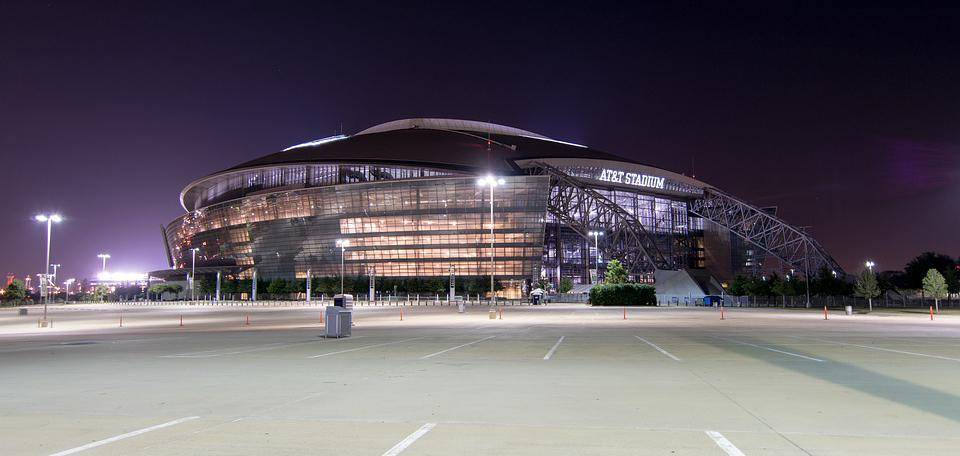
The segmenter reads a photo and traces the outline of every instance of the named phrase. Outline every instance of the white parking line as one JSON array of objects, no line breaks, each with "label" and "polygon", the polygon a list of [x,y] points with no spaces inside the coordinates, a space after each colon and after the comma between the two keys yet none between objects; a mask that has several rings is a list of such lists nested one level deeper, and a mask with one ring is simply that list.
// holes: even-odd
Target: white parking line
[{"label": "white parking line", "polygon": [[828,340],[795,336],[790,336],[792,337],[829,343],[839,345],[844,345],[856,347],[890,352],[895,353],[911,355],[952,361],[956,361],[960,362],[960,359],[941,356],[918,353],[906,351],[883,348],[849,343],[832,341]]},{"label": "white parking line", "polygon": [[385,453],[382,456],[394,456],[399,454],[414,442],[436,426],[436,423],[428,423],[407,437]]},{"label": "white parking line", "polygon": [[267,344],[262,346],[250,347],[240,347],[228,349],[212,350],[198,352],[169,355],[160,356],[166,358],[206,358],[254,352],[281,348],[284,346],[289,346],[289,344],[284,344],[276,343],[274,344]]},{"label": "white parking line", "polygon": [[719,432],[711,431],[705,431],[707,435],[713,439],[718,445],[724,451],[731,456],[746,456],[742,452],[721,434]]},{"label": "white parking line", "polygon": [[409,341],[421,339],[426,338],[426,335],[421,337],[413,338],[397,341],[385,343],[370,345],[351,349],[328,353],[317,355],[307,357],[309,358],[316,358],[329,356],[361,350],[383,346],[397,344]]},{"label": "white parking line", "polygon": [[634,336],[639,340],[649,345],[659,351],[663,354],[667,356],[676,361],[681,361],[681,359],[675,356],[656,345],[650,342],[645,339],[638,336]]},{"label": "white parking line", "polygon": [[565,336],[561,336],[557,343],[553,346],[545,356],[543,359],[545,360],[549,360],[554,353],[558,348],[562,342],[564,340]]},{"label": "white parking line", "polygon": [[171,426],[199,418],[198,416],[192,416],[150,427],[98,441],[94,442],[50,455],[51,456],[62,456],[77,453],[92,448],[142,434],[152,431]]},{"label": "white parking line", "polygon": [[763,349],[779,353],[819,362],[824,362],[824,360],[810,357],[798,354],[771,348],[759,345],[718,337],[715,338],[754,347]]},{"label": "white parking line", "polygon": [[435,353],[421,357],[420,359],[426,359],[451,351],[467,346],[487,340],[497,336],[489,336],[489,337],[457,346],[452,348],[448,349]]},{"label": "white parking line", "polygon": [[319,342],[320,341],[307,341],[292,343],[274,343],[255,346],[248,346],[204,351],[160,356],[164,358],[208,358],[213,357],[247,353],[283,348],[291,347],[304,344]]}]

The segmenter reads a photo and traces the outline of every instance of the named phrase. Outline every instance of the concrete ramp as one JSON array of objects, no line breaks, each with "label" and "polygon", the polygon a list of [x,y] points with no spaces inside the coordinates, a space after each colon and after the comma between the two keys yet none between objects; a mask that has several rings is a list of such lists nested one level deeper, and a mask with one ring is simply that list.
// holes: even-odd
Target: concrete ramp
[{"label": "concrete ramp", "polygon": [[654,273],[656,284],[656,293],[658,301],[668,303],[694,305],[698,299],[702,300],[705,295],[721,295],[723,290],[720,284],[706,271],[694,270],[683,270],[673,271],[661,270]]}]

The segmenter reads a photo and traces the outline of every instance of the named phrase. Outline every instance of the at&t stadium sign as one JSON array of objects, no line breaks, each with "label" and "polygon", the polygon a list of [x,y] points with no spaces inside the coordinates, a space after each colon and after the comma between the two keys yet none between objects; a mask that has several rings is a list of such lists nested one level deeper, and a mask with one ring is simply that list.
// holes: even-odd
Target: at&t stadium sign
[{"label": "at&t stadium sign", "polygon": [[608,182],[658,189],[664,189],[665,178],[644,174],[628,172],[620,170],[607,169],[603,169],[597,180]]}]

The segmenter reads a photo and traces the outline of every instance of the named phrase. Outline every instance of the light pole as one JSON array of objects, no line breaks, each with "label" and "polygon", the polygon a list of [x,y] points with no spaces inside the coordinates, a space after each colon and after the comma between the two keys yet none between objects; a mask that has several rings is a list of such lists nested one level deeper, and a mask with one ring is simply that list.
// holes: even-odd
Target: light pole
[{"label": "light pole", "polygon": [[111,256],[108,254],[98,254],[97,256],[103,260],[102,272],[105,273],[105,268],[106,260],[110,258]]},{"label": "light pole", "polygon": [[41,283],[43,296],[44,308],[44,315],[43,320],[47,322],[47,304],[48,298],[47,293],[49,280],[50,278],[49,271],[50,263],[49,263],[51,243],[51,231],[52,223],[62,221],[61,217],[57,214],[45,215],[47,214],[42,214],[35,216],[35,221],[46,222],[47,226],[46,259],[46,271],[43,282]]},{"label": "light pole", "polygon": [[490,241],[491,245],[490,249],[491,261],[491,298],[493,305],[496,305],[495,282],[494,243],[494,188],[498,185],[504,185],[505,181],[501,178],[496,178],[492,174],[478,180],[479,187],[490,186]]},{"label": "light pole", "polygon": [[865,265],[869,270],[872,274],[872,269],[875,265],[876,264],[872,261],[867,261],[865,264]]},{"label": "light pole", "polygon": [[[50,264],[50,266],[54,268],[54,269],[53,273],[50,279],[50,283],[55,285],[56,281],[57,273],[57,269],[62,265],[58,264]],[[54,301],[56,300],[56,296],[54,296]]]},{"label": "light pole", "polygon": [[191,290],[191,300],[195,300],[195,262],[196,254],[199,248],[193,248],[189,250],[191,250],[192,254],[192,259],[191,278],[190,282]]},{"label": "light pole", "polygon": [[340,270],[341,280],[340,294],[343,295],[344,281],[344,266],[345,248],[349,246],[349,240],[343,239],[338,239],[335,244],[341,248],[341,266]]},{"label": "light pole", "polygon": [[68,300],[70,288],[70,285],[75,282],[75,278],[70,278],[72,279],[69,279],[64,282],[65,288],[65,302]]},{"label": "light pole", "polygon": [[595,240],[596,260],[595,267],[596,265],[597,282],[599,282],[599,256],[600,254],[598,244],[598,237],[604,234],[599,231],[589,231],[589,235],[593,236]]}]

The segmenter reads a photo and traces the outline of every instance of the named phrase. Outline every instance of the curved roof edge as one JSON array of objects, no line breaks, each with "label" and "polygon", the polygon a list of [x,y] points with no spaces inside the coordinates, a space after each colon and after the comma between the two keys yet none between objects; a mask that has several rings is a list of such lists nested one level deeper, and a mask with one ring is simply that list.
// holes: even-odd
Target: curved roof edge
[{"label": "curved roof edge", "polygon": [[387,122],[363,130],[353,136],[399,130],[414,129],[424,129],[447,130],[464,131],[514,136],[525,136],[550,140],[553,139],[533,132],[511,127],[492,123],[457,119],[423,118],[411,118]]}]

